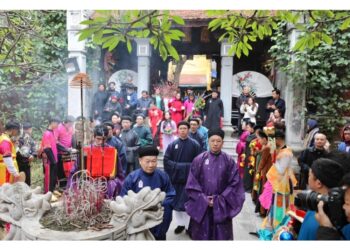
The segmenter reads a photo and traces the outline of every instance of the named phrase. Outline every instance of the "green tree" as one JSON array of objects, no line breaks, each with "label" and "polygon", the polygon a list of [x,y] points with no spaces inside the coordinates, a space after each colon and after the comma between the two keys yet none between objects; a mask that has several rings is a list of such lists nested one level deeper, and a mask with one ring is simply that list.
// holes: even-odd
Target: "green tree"
[{"label": "green tree", "polygon": [[[220,30],[222,34],[218,41],[226,40],[233,45],[230,52],[239,58],[243,55],[248,56],[253,47],[255,41],[270,38],[275,43],[270,50],[273,64],[286,73],[289,79],[298,87],[306,89],[306,97],[307,105],[305,109],[305,118],[318,118],[322,130],[331,138],[337,134],[339,127],[345,123],[344,114],[350,109],[350,105],[344,98],[344,92],[350,88],[350,75],[347,70],[349,63],[350,47],[349,41],[350,11],[312,10],[288,11],[281,10],[277,11],[260,10],[250,11],[223,11],[207,11],[207,15],[215,18],[208,24],[211,31]],[[294,47],[290,49],[290,43],[288,36],[293,29],[301,32]]]},{"label": "green tree", "polygon": [[[326,133],[329,139],[338,135],[339,127],[345,124],[344,113],[350,111],[350,104],[344,99],[344,92],[350,88],[350,74],[348,70],[350,63],[350,32],[342,30],[343,21],[340,20],[332,22],[323,23],[323,32],[333,40],[331,45],[326,42],[321,41],[317,46],[310,49],[309,47],[302,50],[293,51],[289,47],[288,33],[290,32],[286,22],[281,22],[271,40],[276,44],[271,47],[270,52],[276,66],[285,73],[298,87],[306,89],[306,103],[305,118],[316,118],[319,122],[322,131]],[[313,31],[314,27],[312,23],[309,23],[304,31],[299,35],[303,37],[307,36]],[[302,68],[302,70],[294,70],[298,69]]]},{"label": "green tree", "polygon": [[[253,43],[272,36],[274,31],[278,30],[278,23],[282,22],[286,22],[294,28],[303,31],[309,31],[300,37],[293,49],[295,51],[301,51],[319,46],[322,41],[330,45],[334,42],[324,30],[328,23],[332,23],[337,22],[341,30],[345,30],[349,28],[350,24],[350,17],[349,12],[345,11],[317,10],[300,10],[296,11],[282,10],[251,10],[247,11],[227,10],[209,10],[205,12],[209,18],[212,18],[208,25],[209,29],[212,31],[218,30],[221,34],[218,40],[219,42],[226,40],[233,45],[229,53],[233,54],[239,58],[243,55],[249,56],[249,51],[253,50]],[[168,10],[161,11],[157,10],[130,10],[126,11],[98,11],[93,19],[81,23],[89,26],[80,32],[80,41],[91,37],[93,42],[111,51],[121,42],[126,43],[129,52],[132,50],[131,41],[137,38],[149,38],[152,45],[157,49],[164,60],[170,55],[176,60],[179,60],[179,56],[176,50],[172,45],[172,40],[179,40],[186,35],[180,30],[175,28],[184,24],[184,20],[178,16],[170,15]]]},{"label": "green tree", "polygon": [[0,13],[0,15],[5,16],[8,26],[0,28],[0,91],[1,101],[0,106],[1,114],[0,118],[2,123],[10,119],[15,119],[19,121],[31,121],[35,126],[36,135],[40,134],[47,124],[48,117],[54,115],[62,118],[66,110],[67,82],[64,63],[67,56],[66,15],[66,11],[8,11]]},{"label": "green tree", "polygon": [[220,30],[223,34],[219,37],[219,41],[227,40],[232,46],[229,52],[240,58],[242,54],[248,57],[249,51],[253,50],[252,44],[258,40],[262,40],[273,35],[274,31],[278,30],[278,24],[283,21],[294,28],[304,33],[299,38],[292,51],[302,51],[306,49],[312,49],[324,42],[330,45],[333,43],[333,39],[324,31],[328,24],[335,23],[339,26],[340,30],[345,30],[349,28],[350,24],[350,13],[346,11],[316,10],[305,10],[295,11],[279,10],[275,11],[265,10],[238,11],[214,10],[209,10],[207,13],[209,17],[213,17],[208,26],[211,31]]},{"label": "green tree", "polygon": [[102,48],[106,48],[110,51],[117,47],[120,42],[126,43],[128,51],[132,52],[132,41],[138,38],[150,38],[150,44],[158,51],[164,61],[169,55],[176,60],[179,60],[179,56],[175,48],[173,47],[172,42],[181,40],[185,35],[181,30],[174,28],[174,24],[180,26],[185,23],[181,17],[172,15],[171,16],[167,10],[162,11],[156,10],[145,10],[109,11],[101,10],[96,12],[94,19],[84,21],[81,23],[89,26],[80,32],[80,40],[91,38],[94,43],[102,46]]}]

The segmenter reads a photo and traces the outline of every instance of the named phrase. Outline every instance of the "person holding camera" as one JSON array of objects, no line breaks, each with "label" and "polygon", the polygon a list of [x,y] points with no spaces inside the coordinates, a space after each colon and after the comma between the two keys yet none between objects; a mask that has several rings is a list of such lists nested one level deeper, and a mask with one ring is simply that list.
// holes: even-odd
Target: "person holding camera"
[{"label": "person holding camera", "polygon": [[342,181],[343,189],[345,189],[344,194],[344,203],[342,207],[344,211],[348,224],[343,227],[340,232],[336,228],[333,224],[331,220],[327,215],[324,210],[324,202],[320,201],[317,206],[318,211],[315,215],[315,218],[320,225],[317,231],[316,236],[316,240],[350,240],[350,172],[344,176]]},{"label": "person holding camera", "polygon": [[[316,240],[316,234],[320,224],[316,221],[315,216],[316,205],[312,206],[314,200],[318,201],[317,200],[320,195],[325,196],[329,193],[331,189],[338,186],[344,173],[342,166],[335,161],[325,158],[320,158],[313,162],[309,171],[308,183],[309,187],[313,192],[308,191],[307,193],[298,194],[294,204],[298,207],[303,208],[308,210],[305,216],[298,235],[298,240]],[[301,201],[300,204],[297,203],[299,197]],[[305,204],[307,206],[300,206]]]}]

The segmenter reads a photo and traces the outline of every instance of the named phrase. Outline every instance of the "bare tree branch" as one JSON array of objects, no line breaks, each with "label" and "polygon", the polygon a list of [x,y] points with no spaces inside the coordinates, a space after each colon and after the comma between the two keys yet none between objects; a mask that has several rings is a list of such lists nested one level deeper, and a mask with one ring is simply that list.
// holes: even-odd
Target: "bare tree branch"
[{"label": "bare tree branch", "polygon": [[6,61],[11,52],[15,47],[16,45],[19,41],[22,35],[22,33],[20,33],[13,45],[12,45],[10,49],[3,60],[3,63]]}]

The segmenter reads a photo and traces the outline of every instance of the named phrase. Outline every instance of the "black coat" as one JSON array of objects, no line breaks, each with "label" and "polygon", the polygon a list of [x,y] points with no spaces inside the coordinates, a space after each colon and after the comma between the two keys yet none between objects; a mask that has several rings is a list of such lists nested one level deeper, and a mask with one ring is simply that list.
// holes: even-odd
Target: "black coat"
[{"label": "black coat", "polygon": [[120,137],[123,143],[126,147],[126,153],[127,163],[135,163],[137,160],[137,151],[140,146],[140,140],[138,135],[134,130],[130,129],[131,130],[122,130]]},{"label": "black coat", "polygon": [[96,110],[98,112],[97,116],[102,116],[102,113],[108,99],[109,95],[109,93],[104,91],[99,91],[94,94],[92,106],[92,112],[94,116]]},{"label": "black coat", "polygon": [[314,161],[322,157],[325,157],[327,153],[325,150],[321,150],[317,149],[314,147],[310,148],[308,148],[302,151],[298,159],[298,163],[301,168],[300,171],[299,179],[298,184],[298,188],[303,190],[306,189],[306,186],[308,182],[308,174],[312,164]]},{"label": "black coat", "polygon": [[206,119],[203,125],[210,130],[220,128],[220,120],[224,115],[224,109],[222,100],[218,98],[210,98],[206,103],[205,111]]},{"label": "black coat", "polygon": [[316,240],[342,240],[341,234],[335,229],[333,228],[321,226],[319,226],[316,236]]},{"label": "black coat", "polygon": [[[285,113],[286,109],[286,105],[284,100],[280,98],[277,101],[273,99],[270,99],[268,103],[273,104],[275,104],[276,108],[278,108],[279,109],[281,113],[283,118],[284,118]],[[270,113],[274,111],[274,109],[268,108],[270,109],[266,109],[268,113]]]},{"label": "black coat", "polygon": [[[165,99],[161,98],[160,107],[157,108],[159,108],[164,112],[165,111],[165,107],[164,100]],[[152,96],[153,101],[155,105],[157,104],[156,101],[156,97],[154,96]]]}]

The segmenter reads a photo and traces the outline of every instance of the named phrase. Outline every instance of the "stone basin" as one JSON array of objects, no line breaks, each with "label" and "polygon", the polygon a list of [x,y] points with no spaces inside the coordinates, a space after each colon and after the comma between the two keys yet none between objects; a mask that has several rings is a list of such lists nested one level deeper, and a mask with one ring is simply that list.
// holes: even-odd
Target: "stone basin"
[{"label": "stone basin", "polygon": [[51,230],[53,229],[44,228],[37,219],[27,219],[22,222],[22,232],[24,237],[28,240],[126,240],[126,224],[119,223],[111,221],[111,224],[115,227],[107,229],[103,229],[100,231],[91,230],[79,231],[68,231],[70,232]]},{"label": "stone basin", "polygon": [[163,209],[161,204],[165,197],[165,193],[157,189],[152,190],[148,187],[143,188],[140,192],[136,193],[129,191],[127,196],[122,197],[118,196],[115,200],[106,200],[113,214],[109,224],[114,226],[99,231],[93,230],[60,231],[46,228],[39,222],[45,212],[50,210],[54,206],[63,206],[61,201],[53,205],[48,202],[51,200],[51,193],[42,194],[40,188],[30,189],[25,183],[18,183],[14,184],[5,184],[0,187],[0,220],[11,224],[10,230],[5,237],[5,240],[105,240],[155,240],[149,229],[161,223],[163,218]]},{"label": "stone basin", "polygon": [[[113,228],[103,229],[99,231],[93,230],[86,230],[60,231],[47,228],[44,227],[37,218],[27,218],[22,221],[22,232],[24,237],[28,240],[126,240],[126,223],[119,223],[112,219],[109,224],[113,225]],[[59,202],[54,204],[52,207],[58,207],[63,205],[63,202]]]}]

